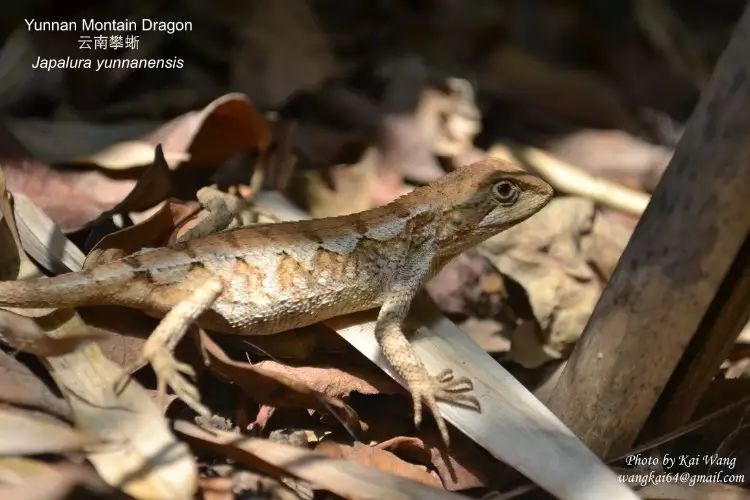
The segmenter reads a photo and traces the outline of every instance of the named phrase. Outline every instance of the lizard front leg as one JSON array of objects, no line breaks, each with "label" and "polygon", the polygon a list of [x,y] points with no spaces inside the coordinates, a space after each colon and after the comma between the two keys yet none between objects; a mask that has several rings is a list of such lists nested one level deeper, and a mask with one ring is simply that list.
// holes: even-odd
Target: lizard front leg
[{"label": "lizard front leg", "polygon": [[395,281],[391,286],[379,313],[375,328],[375,335],[384,355],[397,372],[405,381],[413,399],[415,425],[419,427],[422,417],[422,405],[427,406],[434,416],[443,440],[447,446],[449,442],[448,430],[435,401],[439,400],[480,411],[481,407],[477,399],[468,393],[473,389],[471,380],[464,377],[456,379],[450,369],[443,370],[436,378],[429,374],[406,337],[402,329],[402,324],[408,312],[412,300],[427,274],[431,260],[428,252],[421,251],[409,257]]},{"label": "lizard front leg", "polygon": [[200,415],[209,415],[209,411],[200,401],[200,395],[197,389],[185,376],[194,377],[195,373],[191,366],[177,361],[174,357],[174,349],[189,327],[200,315],[210,308],[222,291],[224,284],[217,278],[211,278],[203,283],[189,296],[174,306],[162,319],[143,346],[139,359],[126,368],[115,386],[116,392],[120,392],[128,380],[129,374],[150,363],[157,377],[157,392],[162,396],[168,385],[174,390],[175,394]]}]

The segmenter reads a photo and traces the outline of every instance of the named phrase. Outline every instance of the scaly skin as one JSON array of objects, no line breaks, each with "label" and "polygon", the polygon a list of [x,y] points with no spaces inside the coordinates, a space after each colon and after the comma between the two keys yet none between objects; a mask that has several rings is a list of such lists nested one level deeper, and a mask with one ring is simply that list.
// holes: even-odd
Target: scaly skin
[{"label": "scaly skin", "polygon": [[450,258],[491,236],[530,217],[549,201],[553,190],[545,181],[494,158],[461,168],[384,206],[353,215],[306,221],[258,225],[226,231],[163,248],[145,250],[87,270],[51,278],[0,283],[0,306],[21,307],[73,307],[87,305],[122,305],[141,309],[163,316],[193,294],[202,285],[210,282],[216,297],[196,321],[207,329],[244,335],[273,334],[344,314],[381,306],[376,327],[376,337],[386,358],[406,381],[414,401],[416,423],[420,423],[422,403],[434,413],[444,439],[448,439],[447,430],[434,401],[438,399],[479,409],[478,401],[466,393],[472,389],[467,379],[454,380],[449,369],[438,377],[430,377],[400,329],[413,297],[425,281],[435,274]]}]

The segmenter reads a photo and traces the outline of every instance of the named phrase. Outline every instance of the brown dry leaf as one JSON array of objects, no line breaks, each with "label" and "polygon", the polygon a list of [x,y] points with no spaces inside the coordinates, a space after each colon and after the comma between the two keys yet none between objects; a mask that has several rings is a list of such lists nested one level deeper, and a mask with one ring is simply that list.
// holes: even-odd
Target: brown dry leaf
[{"label": "brown dry leaf", "polygon": [[4,163],[8,186],[11,191],[25,194],[66,232],[78,229],[118,203],[131,191],[137,181],[129,178],[110,178],[101,171],[93,170],[65,169],[54,170],[37,161],[31,160],[21,163]]},{"label": "brown dry leaf", "polygon": [[[73,122],[54,122],[14,121],[7,123],[10,130],[32,154],[48,163],[74,163],[93,164],[109,170],[123,170],[150,165],[153,159],[154,148],[162,143],[165,158],[172,168],[184,162],[203,165],[219,163],[242,151],[264,149],[270,141],[270,134],[266,123],[244,94],[230,93],[216,99],[201,110],[187,113],[155,128],[153,123],[137,123],[110,127]],[[109,208],[124,198],[124,193]],[[58,146],[65,143],[65,149]]]},{"label": "brown dry leaf", "polygon": [[24,249],[33,259],[46,269],[56,274],[60,274],[75,269],[79,269],[84,260],[84,254],[63,233],[61,229],[38,206],[22,193],[13,193],[13,209],[20,239]]},{"label": "brown dry leaf", "polygon": [[158,323],[158,320],[138,311],[122,307],[116,307],[98,306],[100,307],[81,308],[79,313],[89,327],[90,330],[98,335],[97,342],[100,349],[107,358],[121,366],[128,366],[135,362],[141,354],[143,345]]},{"label": "brown dry leaf", "polygon": [[342,215],[363,211],[372,208],[375,202],[372,195],[373,186],[377,184],[376,180],[377,154],[375,148],[367,148],[357,163],[333,165],[323,171],[315,169],[297,169],[293,172],[289,187],[290,195],[309,211],[317,218]]},{"label": "brown dry leaf", "polygon": [[[359,422],[356,412],[341,400],[340,387],[335,389],[332,394],[317,391],[308,384],[308,377],[317,370],[323,371],[324,378],[331,372],[321,369],[309,368],[299,369],[271,361],[254,364],[232,360],[221,349],[202,329],[199,335],[202,350],[210,370],[214,373],[236,384],[250,397],[259,402],[279,407],[308,408],[332,412],[347,425],[353,428],[359,428]],[[377,392],[374,388],[365,386],[365,382],[349,377],[358,383],[355,390]],[[340,378],[343,373],[339,370],[331,369],[337,371]]]},{"label": "brown dry leaf", "polygon": [[5,498],[17,500],[64,500],[72,498],[73,490],[79,495],[83,494],[80,488],[83,487],[90,492],[101,496],[116,497],[117,492],[102,481],[89,466],[69,463],[61,463],[54,465],[41,461],[25,458],[0,458],[0,498]]},{"label": "brown dry leaf", "polygon": [[[42,237],[59,238],[47,225],[47,214],[66,231],[76,230],[87,225],[96,224],[108,218],[113,214],[147,209],[164,199],[169,193],[171,186],[170,173],[162,155],[157,153],[157,157],[137,180],[128,175],[108,176],[103,171],[65,168],[55,170],[33,158],[10,138],[2,145],[6,149],[1,156],[11,156],[5,163],[9,189],[19,195],[19,208],[28,213],[23,219],[28,219],[32,229],[37,229],[35,237],[43,244],[47,243]],[[60,266],[48,265],[42,260],[45,267],[56,272],[62,272]],[[43,210],[25,202],[21,194],[25,195]],[[27,239],[21,226],[21,235],[25,243]],[[68,270],[72,268],[67,261]],[[54,241],[50,246],[55,249]]]},{"label": "brown dry leaf", "polygon": [[[172,154],[185,153],[189,154],[189,164],[206,165],[220,163],[240,152],[267,148],[270,141],[270,133],[267,123],[244,94],[238,93],[229,93],[214,100],[201,110],[188,113],[172,120],[149,134],[144,140],[153,147],[161,142],[166,158]],[[131,167],[136,162],[132,160]],[[175,168],[175,164],[170,165]]]},{"label": "brown dry leaf", "polygon": [[[426,285],[426,289],[430,296],[440,307],[444,313],[466,316],[474,316],[479,314],[480,304],[487,294],[484,285],[484,279],[496,272],[486,258],[474,249],[461,254],[446,264]],[[486,315],[494,316],[496,310],[480,311]]]},{"label": "brown dry leaf", "polygon": [[653,191],[672,155],[673,151],[666,147],[649,143],[624,131],[618,130],[584,129],[564,136],[546,144],[545,149],[562,160],[578,166],[592,174],[622,183],[633,188]]},{"label": "brown dry leaf", "polygon": [[202,477],[199,481],[199,488],[202,500],[234,500],[236,497],[233,490],[233,482],[231,478],[227,477]]},{"label": "brown dry leaf", "polygon": [[[70,163],[90,163],[109,170],[123,170],[132,168],[145,166],[149,164],[149,159],[152,155],[154,146],[151,142],[144,140],[125,140],[105,147],[99,151],[88,156],[70,159]],[[190,161],[190,155],[186,152],[170,151],[164,156],[168,156],[171,164],[175,165]]]},{"label": "brown dry leaf", "polygon": [[[474,138],[481,130],[481,114],[477,106],[474,95],[474,89],[468,80],[456,78],[449,78],[446,82],[445,89],[428,88],[423,91],[415,114],[424,135],[431,143],[431,149],[436,155],[450,158],[455,161],[466,156],[473,148]],[[437,172],[442,175],[441,169],[437,168]],[[435,179],[424,179],[430,181]]]},{"label": "brown dry leaf", "polygon": [[[71,407],[77,429],[99,439],[114,443],[118,446],[89,452],[87,456],[102,477],[109,483],[138,498],[188,498],[196,489],[196,472],[193,460],[186,447],[176,441],[164,422],[160,409],[141,386],[132,380],[119,395],[114,393],[114,385],[122,368],[106,359],[96,344],[88,343],[71,352],[56,356],[49,356],[45,360],[56,383],[63,391]],[[41,337],[60,342],[73,341],[90,336],[91,332],[72,309],[60,309],[39,318],[23,318]],[[40,275],[22,251],[3,186],[3,179],[0,174],[0,208],[6,228],[5,236],[14,244],[4,243],[3,247],[12,249],[18,262],[17,269],[24,269],[25,276],[16,271],[19,278]],[[10,314],[2,313],[0,319]]]},{"label": "brown dry leaf", "polygon": [[[462,490],[489,485],[489,476],[496,470],[496,465],[476,444],[463,442],[461,447],[454,444],[448,454],[439,446],[432,445],[417,437],[399,436],[375,445],[379,449],[387,450],[404,459],[423,464],[431,464],[436,470],[445,488],[450,491]],[[440,438],[435,435],[436,443]]]},{"label": "brown dry leaf", "polygon": [[0,401],[21,407],[39,410],[71,421],[71,413],[70,408],[65,400],[55,395],[46,384],[25,365],[14,357],[0,350]]},{"label": "brown dry leaf", "polygon": [[610,210],[599,210],[596,214],[591,232],[583,237],[581,241],[581,249],[586,258],[605,282],[612,274],[622,253],[632,234],[636,221],[630,218],[624,219],[621,213]]},{"label": "brown dry leaf", "polygon": [[279,477],[291,475],[311,483],[315,488],[327,490],[345,498],[362,499],[373,499],[386,498],[398,500],[415,499],[458,499],[464,497],[410,480],[391,475],[350,461],[329,458],[321,454],[294,447],[256,438],[245,438],[237,434],[221,431],[207,431],[185,421],[177,421],[174,428],[192,441],[220,454],[231,458],[253,469]]},{"label": "brown dry leaf", "polygon": [[[9,129],[13,127],[14,122],[6,122],[0,129],[0,160],[6,173],[8,189],[27,196],[66,231],[81,227],[115,205],[126,196],[136,182],[130,177],[113,178],[100,171],[67,168],[56,170],[49,167],[49,163],[39,160],[40,155],[32,149],[21,144]],[[52,145],[56,147],[68,144],[66,140],[54,140],[43,130],[37,130],[32,127],[25,133],[32,137],[36,137],[39,144],[45,146]]]},{"label": "brown dry leaf", "polygon": [[427,136],[428,131],[423,129],[425,125],[419,122],[416,116],[408,114],[386,115],[381,125],[378,140],[378,149],[380,153],[380,164],[381,176],[384,171],[394,171],[412,182],[425,183],[435,180],[445,173],[438,163],[433,151],[432,138]]},{"label": "brown dry leaf", "polygon": [[80,430],[72,428],[68,425],[39,412],[23,411],[6,407],[0,407],[0,455],[26,455],[48,453],[62,453],[72,451],[81,451],[89,447],[105,445],[106,437],[97,437]]},{"label": "brown dry leaf", "polygon": [[[92,334],[76,322],[74,313],[64,310],[0,308],[0,338],[15,349],[31,352],[38,355],[56,355],[71,351],[80,343],[94,338]],[[6,280],[23,279],[38,276],[39,271],[22,249],[22,245],[8,194],[5,189],[5,176],[0,168],[0,250],[0,279]],[[49,248],[48,252],[53,256],[61,248],[66,248],[69,242],[65,239],[57,242],[56,250]],[[48,329],[58,329],[59,336],[50,335]]]},{"label": "brown dry leaf", "polygon": [[[519,283],[525,290],[533,312],[544,334],[543,343],[532,349],[542,348],[543,352],[536,356],[530,354],[515,358],[520,362],[530,363],[533,358],[538,363],[544,360],[558,357],[569,351],[580,335],[601,291],[601,285],[595,273],[590,267],[580,249],[582,237],[591,231],[595,214],[594,205],[591,201],[580,198],[558,198],[552,200],[546,209],[537,214],[522,225],[513,227],[489,239],[478,248],[503,273]],[[530,336],[526,335],[523,340],[529,340]]]},{"label": "brown dry leaf", "polygon": [[[16,147],[28,152],[28,157],[38,158],[42,162],[48,165],[59,163],[69,163],[75,158],[93,154],[108,145],[139,137],[158,127],[158,122],[141,122],[108,124],[73,121],[48,121],[32,119],[7,119],[3,122],[8,129],[2,132],[15,143]],[[3,154],[7,156],[7,140],[3,136]],[[153,154],[154,143],[150,150],[148,164]]]},{"label": "brown dry leaf", "polygon": [[461,329],[471,336],[474,341],[487,352],[493,354],[509,352],[511,346],[511,342],[507,337],[509,328],[504,324],[492,319],[482,319],[471,317],[459,325]]},{"label": "brown dry leaf", "polygon": [[185,202],[174,199],[168,199],[147,219],[132,226],[108,234],[98,241],[92,249],[102,251],[112,249],[122,250],[126,254],[132,253],[143,248],[161,246],[167,243],[170,238],[184,222],[199,212],[200,208],[197,202]]},{"label": "brown dry leaf", "polygon": [[111,224],[110,218],[114,215],[143,211],[155,206],[169,196],[172,189],[172,180],[170,170],[163,153],[161,145],[156,145],[153,162],[142,172],[135,185],[125,198],[115,206],[103,213],[96,219],[87,224],[87,228],[92,228],[87,238],[89,242],[93,240],[95,244],[100,237],[104,236],[101,226],[107,223]]},{"label": "brown dry leaf", "polygon": [[72,310],[64,309],[22,309],[0,308],[0,339],[15,349],[41,356],[57,356],[73,351],[81,344],[90,341],[99,339],[98,333],[87,329],[81,320]]},{"label": "brown dry leaf", "polygon": [[415,481],[438,488],[442,488],[442,484],[438,478],[428,472],[425,466],[410,463],[400,458],[389,451],[364,445],[365,444],[355,442],[353,446],[346,445],[329,441],[323,441],[315,447],[315,451],[334,459],[344,459],[391,474]]},{"label": "brown dry leaf", "polygon": [[136,498],[157,498],[172,499],[191,498],[197,487],[197,473],[192,455],[184,444],[177,442],[162,417],[162,409],[136,381],[131,380],[119,395],[113,390],[122,370],[120,366],[106,359],[97,345],[90,343],[69,354],[47,358],[53,377],[66,393],[74,396],[68,398],[73,410],[76,427],[96,436],[100,436],[117,445],[89,452],[87,456],[104,480]]}]

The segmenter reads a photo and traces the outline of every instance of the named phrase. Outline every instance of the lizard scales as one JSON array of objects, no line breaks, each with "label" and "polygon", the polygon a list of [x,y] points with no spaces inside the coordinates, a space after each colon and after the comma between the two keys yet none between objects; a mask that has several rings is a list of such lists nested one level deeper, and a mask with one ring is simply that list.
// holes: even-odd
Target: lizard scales
[{"label": "lizard scales", "polygon": [[[303,221],[256,225],[225,231],[161,248],[144,250],[82,271],[49,278],[0,282],[0,307],[70,307],[94,305],[118,305],[141,309],[162,316],[187,299],[200,284],[210,280],[216,282],[216,297],[196,321],[203,327],[217,331],[247,335],[273,334],[340,315],[381,306],[375,333],[386,357],[406,380],[414,397],[416,422],[423,398],[436,414],[433,396],[437,389],[426,382],[429,377],[406,341],[400,326],[414,294],[424,282],[436,273],[449,259],[489,237],[528,218],[544,206],[552,196],[552,188],[541,179],[498,159],[487,159],[459,169],[426,186],[420,187],[387,205],[351,215]],[[436,413],[445,441],[448,433]]]},{"label": "lizard scales", "polygon": [[[454,220],[471,227],[474,216],[495,207],[459,204],[471,199],[479,187],[507,177],[524,184],[526,196],[538,201],[516,209],[517,215],[501,225],[510,226],[535,213],[551,194],[551,188],[538,178],[497,160],[486,160],[447,175],[430,185],[419,188],[387,205],[357,214],[315,220],[257,225],[220,232],[198,239],[166,247],[142,251],[88,270],[54,277],[22,281],[0,282],[0,305],[16,307],[73,307],[87,305],[123,305],[164,314],[190,293],[195,284],[210,276],[218,276],[225,284],[212,309],[227,321],[211,317],[210,326],[226,333],[271,334],[379,305],[390,279],[399,273],[401,264],[419,240],[436,239],[437,249],[428,277],[435,274],[448,259],[505,228],[448,228],[456,231],[444,231]],[[439,241],[441,230],[447,234]]]}]

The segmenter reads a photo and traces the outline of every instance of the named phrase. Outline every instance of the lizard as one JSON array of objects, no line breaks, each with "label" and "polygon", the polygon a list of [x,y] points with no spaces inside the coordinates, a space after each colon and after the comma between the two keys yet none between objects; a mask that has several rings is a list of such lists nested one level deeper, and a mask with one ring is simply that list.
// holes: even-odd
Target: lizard
[{"label": "lizard", "polygon": [[423,404],[433,415],[444,441],[448,444],[448,430],[435,401],[439,400],[481,411],[480,402],[471,394],[473,382],[465,377],[455,378],[450,367],[437,375],[428,374],[401,328],[417,290],[453,257],[493,235],[532,216],[550,200],[554,191],[545,181],[505,161],[489,158],[456,170],[381,207],[349,215],[301,221],[252,225],[231,229],[153,249],[143,249],[135,253],[54,277],[0,282],[0,306],[20,308],[68,307],[114,305],[140,309],[164,318],[145,345],[138,366],[151,362],[161,384],[166,383],[192,407],[205,414],[196,389],[181,374],[192,374],[190,367],[175,360],[171,351],[192,321],[209,330],[244,335],[264,335],[278,333],[349,313],[380,307],[374,333],[384,356],[403,379],[412,397],[415,426],[421,425]]}]

